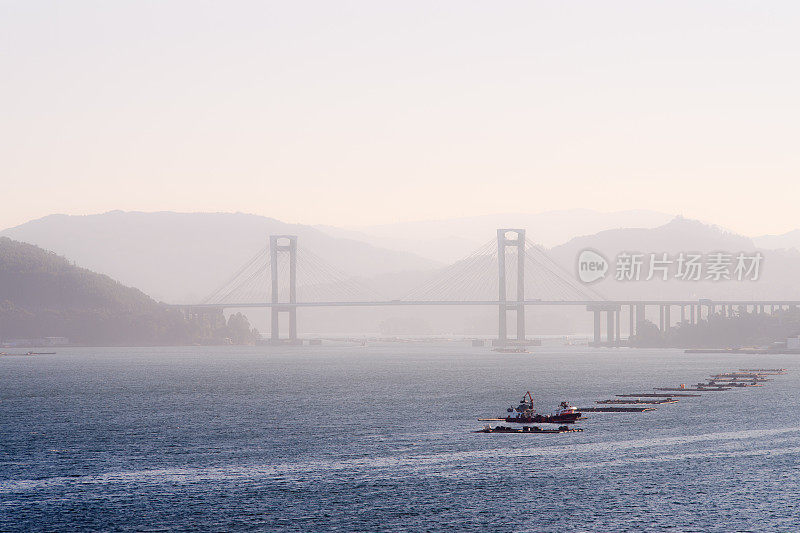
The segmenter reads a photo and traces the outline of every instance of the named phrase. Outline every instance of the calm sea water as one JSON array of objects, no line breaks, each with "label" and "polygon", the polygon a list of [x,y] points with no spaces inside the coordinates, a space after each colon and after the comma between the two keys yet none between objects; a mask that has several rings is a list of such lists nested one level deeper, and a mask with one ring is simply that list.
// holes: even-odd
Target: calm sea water
[{"label": "calm sea water", "polygon": [[[799,356],[690,355],[678,351],[541,347],[532,354],[499,354],[458,343],[264,348],[62,349],[56,356],[0,357],[0,530],[207,531],[250,530],[283,531],[800,531],[800,360]],[[475,434],[479,417],[498,415],[530,389],[541,411],[550,412],[565,398],[580,407],[623,393],[698,381],[713,373],[741,368],[791,368],[764,387],[709,393],[643,414],[590,414],[579,425],[585,432],[553,435]]]}]

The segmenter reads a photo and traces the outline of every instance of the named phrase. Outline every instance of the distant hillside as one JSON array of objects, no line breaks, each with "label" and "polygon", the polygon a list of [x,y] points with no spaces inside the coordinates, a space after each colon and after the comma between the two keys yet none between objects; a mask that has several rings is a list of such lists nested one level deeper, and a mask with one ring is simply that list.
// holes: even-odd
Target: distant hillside
[{"label": "distant hillside", "polygon": [[299,244],[344,272],[355,276],[368,277],[403,271],[428,270],[437,266],[435,262],[412,254],[385,249],[351,239],[332,237],[309,226],[289,224],[266,217],[237,213],[177,213],[169,212],[147,213],[114,211],[102,214],[85,216],[52,215],[5,230],[0,234],[52,250],[85,267],[105,273],[122,282],[139,288],[157,299],[171,303],[196,303],[213,291],[266,244],[270,234],[298,234]]},{"label": "distant hillside", "polygon": [[800,228],[786,233],[778,235],[765,235],[754,238],[754,242],[760,247],[766,249],[793,249],[800,250]]},{"label": "distant hillside", "polygon": [[351,238],[394,249],[404,250],[445,263],[451,263],[466,256],[495,235],[496,228],[526,228],[528,239],[547,247],[561,244],[577,236],[597,233],[602,230],[627,227],[652,228],[668,222],[673,215],[653,211],[637,210],[602,212],[586,209],[572,209],[534,213],[507,213],[439,220],[413,221],[345,229],[322,226],[318,228],[333,236]]},{"label": "distant hillside", "polygon": [[[187,321],[181,313],[155,301],[137,289],[125,286],[109,277],[75,266],[62,257],[32,245],[0,237],[0,339],[39,338],[49,336],[62,336],[77,344],[114,345],[182,344],[201,342],[222,342],[230,336],[241,342],[251,341],[249,327],[238,317],[228,324],[222,315],[211,313],[195,323]],[[230,325],[237,331],[227,331]]]},{"label": "distant hillside", "polygon": [[[571,272],[575,272],[578,253],[587,248],[597,250],[613,264],[618,254],[622,252],[645,254],[645,263],[642,268],[643,279],[648,274],[649,253],[668,253],[674,258],[677,254],[694,252],[708,254],[716,252],[752,254],[759,250],[752,239],[692,220],[677,217],[665,225],[649,229],[619,229],[603,231],[596,234],[576,238],[551,250],[551,255]],[[800,284],[796,275],[800,270],[800,253],[793,251],[760,250],[764,257],[761,266],[760,280],[753,282],[723,281],[679,281],[675,279],[643,281],[618,281],[614,279],[615,272],[610,271],[605,279],[592,286],[608,298],[692,298],[741,299],[753,298],[800,299]]]}]

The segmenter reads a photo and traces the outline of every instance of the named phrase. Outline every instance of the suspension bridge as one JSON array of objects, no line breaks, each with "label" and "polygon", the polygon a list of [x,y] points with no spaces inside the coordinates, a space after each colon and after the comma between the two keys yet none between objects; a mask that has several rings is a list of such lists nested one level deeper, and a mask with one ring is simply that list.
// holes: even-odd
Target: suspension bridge
[{"label": "suspension bridge", "polygon": [[[297,308],[309,307],[457,306],[496,306],[498,311],[498,344],[525,344],[527,340],[525,328],[525,309],[529,306],[581,306],[594,314],[594,345],[618,345],[621,340],[621,311],[625,307],[629,319],[628,336],[633,335],[644,318],[647,306],[657,306],[659,310],[659,329],[665,331],[672,326],[671,308],[680,307],[680,320],[695,323],[702,318],[704,308],[708,317],[713,313],[732,314],[734,306],[752,306],[754,312],[761,312],[770,305],[772,310],[800,303],[791,301],[642,301],[611,301],[578,280],[548,256],[544,249],[526,238],[525,229],[497,229],[496,236],[464,258],[435,272],[419,286],[401,295],[385,295],[365,282],[336,268],[319,256],[299,245],[297,235],[271,235],[266,246],[253,255],[225,282],[198,304],[180,307],[195,314],[205,309],[245,308],[269,308],[271,318],[271,341],[294,343],[298,340]],[[280,339],[281,317],[288,319],[288,338]],[[509,338],[508,317],[512,314],[516,324],[514,339]],[[603,314],[607,332],[603,342],[602,335]]]}]

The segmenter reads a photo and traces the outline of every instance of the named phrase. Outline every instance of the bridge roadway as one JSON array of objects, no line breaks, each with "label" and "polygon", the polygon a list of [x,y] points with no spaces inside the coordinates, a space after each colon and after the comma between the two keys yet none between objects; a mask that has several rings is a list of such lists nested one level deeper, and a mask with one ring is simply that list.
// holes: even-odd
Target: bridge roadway
[{"label": "bridge roadway", "polygon": [[402,300],[368,301],[312,302],[297,302],[293,303],[283,302],[200,304],[174,304],[169,306],[174,308],[217,309],[231,308],[312,307],[369,307],[392,306],[496,306],[500,305],[517,306],[521,303],[527,306],[585,306],[604,310],[620,306],[639,305],[688,306],[692,305],[715,306],[800,306],[800,300],[718,300],[700,299],[698,300],[589,300],[579,301],[557,300],[525,300],[521,302],[514,300],[438,301],[412,301]]},{"label": "bridge roadway", "polygon": [[[583,306],[594,315],[593,334],[595,346],[617,346],[622,342],[621,327],[621,309],[628,307],[628,333],[629,337],[636,333],[640,324],[646,320],[646,307],[657,306],[659,310],[659,321],[657,328],[662,332],[668,331],[673,325],[670,311],[672,307],[680,307],[680,323],[697,324],[702,317],[704,307],[706,318],[718,312],[724,316],[731,316],[735,307],[752,307],[753,312],[759,314],[770,308],[770,313],[774,313],[776,308],[800,306],[800,300],[712,300],[708,299],[688,300],[545,300],[536,299],[523,301],[511,300],[435,301],[394,300],[376,301],[300,302],[227,303],[219,304],[173,305],[173,307],[196,312],[203,309],[246,308],[271,308],[274,321],[277,312],[290,312],[291,339],[296,338],[296,312],[297,308],[333,307],[449,306],[497,306],[501,313],[501,320],[507,310],[519,310],[529,306]],[[601,338],[601,323],[604,312],[607,331],[605,343]],[[505,342],[505,336],[498,337]]]}]

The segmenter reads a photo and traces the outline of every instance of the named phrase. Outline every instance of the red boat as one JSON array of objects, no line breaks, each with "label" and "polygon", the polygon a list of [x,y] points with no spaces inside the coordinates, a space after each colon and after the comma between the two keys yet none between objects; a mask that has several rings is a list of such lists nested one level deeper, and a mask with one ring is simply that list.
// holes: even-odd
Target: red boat
[{"label": "red boat", "polygon": [[552,414],[544,415],[537,413],[533,405],[533,399],[529,390],[524,396],[517,407],[507,409],[508,414],[504,420],[510,423],[572,423],[581,418],[582,413],[575,407],[565,401],[561,402],[559,410]]}]

